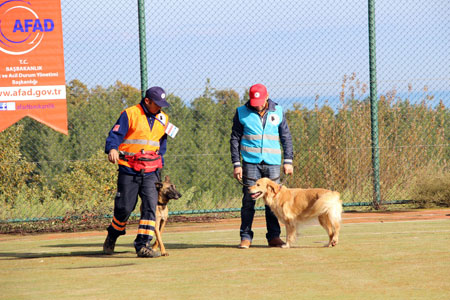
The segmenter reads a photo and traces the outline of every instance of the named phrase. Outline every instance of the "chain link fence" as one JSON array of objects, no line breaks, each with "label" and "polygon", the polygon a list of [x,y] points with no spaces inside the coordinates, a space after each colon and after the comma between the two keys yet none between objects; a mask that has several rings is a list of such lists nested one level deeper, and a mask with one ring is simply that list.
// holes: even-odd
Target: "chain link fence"
[{"label": "chain link fence", "polygon": [[[168,175],[184,196],[170,205],[174,214],[239,211],[243,188],[233,179],[229,147],[232,119],[236,108],[247,100],[247,90],[253,83],[264,83],[268,88],[270,98],[284,107],[294,143],[294,176],[283,179],[285,185],[300,187],[322,187],[339,190],[346,205],[364,205],[373,201],[369,85],[368,1],[171,1],[145,3],[148,86],[160,85],[168,92],[171,105],[166,111],[180,131],[175,139],[169,138],[163,175]],[[140,102],[140,72],[138,10],[137,1],[101,2],[62,0],[62,10],[69,127],[69,136],[64,136],[26,117],[0,134],[1,203],[0,220],[7,222],[71,217],[90,218],[111,214],[118,167],[108,163],[103,151],[106,136],[123,108]],[[446,1],[380,1],[376,2],[376,36],[381,203],[414,199],[418,180],[428,176],[448,177],[450,152],[450,55],[448,49],[450,42],[450,3]]]}]

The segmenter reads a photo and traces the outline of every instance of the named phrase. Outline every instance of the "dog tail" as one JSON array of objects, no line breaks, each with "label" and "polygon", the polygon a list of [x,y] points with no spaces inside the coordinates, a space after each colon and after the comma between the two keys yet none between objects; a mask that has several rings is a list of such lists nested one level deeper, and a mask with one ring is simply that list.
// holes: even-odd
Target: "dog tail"
[{"label": "dog tail", "polygon": [[319,214],[328,214],[330,218],[334,222],[340,223],[341,221],[343,208],[342,207],[342,202],[340,199],[340,195],[339,193],[335,191],[331,191],[331,192],[324,194],[319,201],[316,202],[317,208],[321,213]]}]

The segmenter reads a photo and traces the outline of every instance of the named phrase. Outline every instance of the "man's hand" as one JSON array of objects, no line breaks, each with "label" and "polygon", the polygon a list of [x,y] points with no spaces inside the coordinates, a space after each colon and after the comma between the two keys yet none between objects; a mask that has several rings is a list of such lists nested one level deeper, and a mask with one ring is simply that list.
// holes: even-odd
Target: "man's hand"
[{"label": "man's hand", "polygon": [[293,174],[293,165],[291,164],[284,164],[283,166],[284,170],[284,174],[286,175]]},{"label": "man's hand", "polygon": [[116,164],[118,162],[119,158],[119,154],[117,150],[115,149],[111,149],[108,155],[108,160],[112,163]]},{"label": "man's hand", "polygon": [[233,174],[234,178],[238,180],[242,180],[242,167],[235,167],[234,170]]}]

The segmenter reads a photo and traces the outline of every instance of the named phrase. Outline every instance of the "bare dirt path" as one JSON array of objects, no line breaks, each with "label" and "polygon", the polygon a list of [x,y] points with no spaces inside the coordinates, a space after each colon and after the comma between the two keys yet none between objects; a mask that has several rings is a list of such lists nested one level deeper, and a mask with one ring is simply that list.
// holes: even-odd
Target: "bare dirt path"
[{"label": "bare dirt path", "polygon": [[[445,219],[450,220],[450,209],[432,209],[430,210],[417,210],[403,211],[381,212],[347,212],[343,213],[342,223],[346,224],[353,223],[397,222],[421,220],[432,220]],[[203,231],[226,230],[239,230],[240,222],[240,218],[232,218],[228,219],[213,219],[209,221],[195,222],[169,222],[165,231],[170,232]],[[49,240],[54,239],[61,239],[73,237],[96,236],[105,236],[107,231],[85,231],[87,232],[59,233],[51,233],[26,235],[0,234],[0,241],[27,238],[25,237],[36,236],[40,238]],[[255,217],[253,225],[254,228],[260,228],[265,227],[265,221],[264,217]],[[127,230],[127,234],[136,235],[137,225],[132,223]]]}]

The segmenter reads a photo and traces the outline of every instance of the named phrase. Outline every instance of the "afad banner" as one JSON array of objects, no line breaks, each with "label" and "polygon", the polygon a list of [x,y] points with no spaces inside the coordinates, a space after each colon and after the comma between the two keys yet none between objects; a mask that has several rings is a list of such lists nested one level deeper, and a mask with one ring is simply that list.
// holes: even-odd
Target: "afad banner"
[{"label": "afad banner", "polygon": [[64,134],[68,134],[66,97],[62,29],[61,7],[60,0],[0,0],[0,132],[26,116],[33,118]]}]

